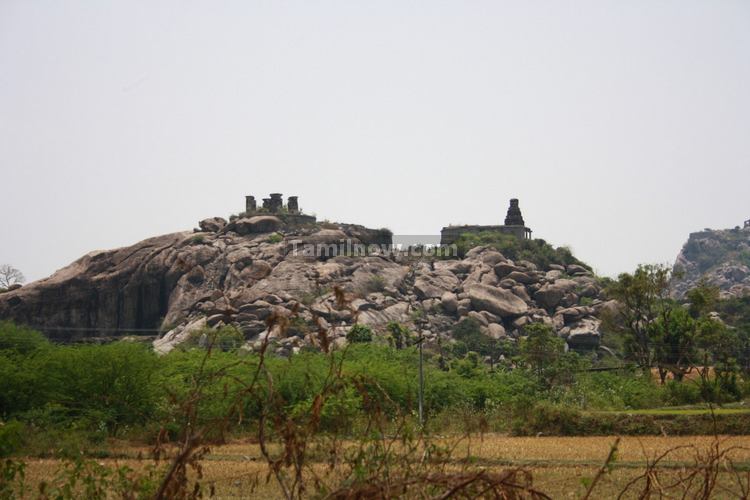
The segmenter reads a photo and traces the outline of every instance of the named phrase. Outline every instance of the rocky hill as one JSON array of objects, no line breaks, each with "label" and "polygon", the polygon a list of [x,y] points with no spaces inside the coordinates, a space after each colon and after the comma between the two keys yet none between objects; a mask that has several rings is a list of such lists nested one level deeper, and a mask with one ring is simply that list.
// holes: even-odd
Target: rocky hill
[{"label": "rocky hill", "polygon": [[[250,347],[266,336],[273,338],[276,352],[287,355],[304,347],[318,322],[334,330],[338,342],[344,342],[347,331],[356,323],[370,325],[374,332],[384,334],[390,321],[423,331],[428,341],[449,340],[452,327],[462,318],[473,318],[485,333],[495,338],[522,336],[524,326],[534,321],[547,323],[574,348],[595,348],[600,341],[598,313],[607,306],[598,281],[587,268],[577,264],[548,264],[541,267],[527,260],[512,260],[487,245],[467,250],[461,259],[418,258],[408,252],[374,253],[364,256],[352,255],[351,244],[381,245],[390,242],[390,233],[348,224],[289,224],[281,217],[267,215],[239,218],[228,222],[220,218],[205,219],[196,232],[180,232],[147,239],[130,247],[89,253],[50,277],[0,295],[0,318],[28,324],[57,337],[118,336],[140,330],[160,332],[154,344],[158,351],[167,352],[205,326],[235,325],[244,335]],[[268,330],[266,320],[271,315],[289,317],[291,326],[284,332]],[[337,248],[333,253],[306,252],[310,249]],[[546,243],[534,239],[536,247],[552,249]],[[341,291],[345,296],[347,307],[340,307]]]},{"label": "rocky hill", "polygon": [[702,280],[719,288],[724,298],[738,297],[750,294],[750,225],[746,227],[722,230],[713,230],[709,229],[691,234],[677,257],[674,267],[676,276],[672,284],[673,295],[681,299],[689,289],[694,287]]}]

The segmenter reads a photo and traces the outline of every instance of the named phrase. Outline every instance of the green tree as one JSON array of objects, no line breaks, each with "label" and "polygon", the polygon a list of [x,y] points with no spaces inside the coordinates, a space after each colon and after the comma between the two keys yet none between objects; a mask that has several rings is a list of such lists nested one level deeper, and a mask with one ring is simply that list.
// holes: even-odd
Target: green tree
[{"label": "green tree", "polygon": [[393,321],[388,323],[386,329],[390,332],[393,345],[396,349],[402,349],[411,345],[412,342],[410,329],[400,323]]},{"label": "green tree", "polygon": [[[736,400],[742,398],[742,392],[739,386],[740,365],[738,361],[738,348],[741,344],[737,330],[727,327],[723,322],[707,316],[703,316],[696,320],[696,344],[697,350],[694,361],[694,366],[700,375],[701,395],[705,401],[716,402],[721,402],[726,399]],[[713,367],[713,377],[710,371]]]},{"label": "green tree", "polygon": [[718,287],[712,286],[702,280],[697,286],[689,290],[686,295],[689,305],[689,311],[691,316],[696,319],[709,313],[714,311],[719,302],[720,296],[720,291]]},{"label": "green tree", "polygon": [[526,337],[521,339],[519,351],[519,361],[521,365],[533,373],[540,382],[546,387],[550,387],[556,383],[572,380],[574,372],[580,368],[580,359],[577,354],[565,351],[565,341],[556,335],[551,326],[541,323],[533,323],[523,327]]},{"label": "green tree", "polygon": [[710,318],[709,313],[714,310],[719,298],[719,290],[703,282],[685,294],[688,301],[687,308],[670,299],[663,299],[660,304],[658,317],[652,326],[652,336],[655,340],[654,357],[662,383],[665,383],[667,373],[671,372],[675,381],[681,381],[688,372],[704,364],[698,348],[699,343],[711,348],[710,343],[706,345],[706,339],[711,336],[718,341],[721,336],[715,329],[721,325]]},{"label": "green tree", "polygon": [[653,337],[659,333],[655,323],[662,317],[666,307],[671,307],[671,302],[669,298],[669,284],[671,277],[671,270],[665,265],[640,265],[633,274],[624,273],[619,276],[617,281],[613,282],[607,290],[610,295],[620,303],[616,317],[612,318],[608,322],[611,329],[622,334],[625,338],[626,355],[644,370],[649,370],[653,365]]},{"label": "green tree", "polygon": [[467,318],[454,325],[452,329],[452,336],[456,341],[452,348],[453,354],[457,357],[463,357],[470,352],[474,352],[479,355],[489,357],[492,364],[494,365],[503,353],[502,344],[497,340],[483,333],[478,322],[472,318]]},{"label": "green tree", "polygon": [[657,318],[651,325],[649,335],[653,342],[653,359],[658,371],[662,385],[666,382],[667,373],[671,373],[676,381],[682,381],[684,377],[695,365],[697,330],[696,320],[690,315],[687,309],[673,302],[665,301]]}]

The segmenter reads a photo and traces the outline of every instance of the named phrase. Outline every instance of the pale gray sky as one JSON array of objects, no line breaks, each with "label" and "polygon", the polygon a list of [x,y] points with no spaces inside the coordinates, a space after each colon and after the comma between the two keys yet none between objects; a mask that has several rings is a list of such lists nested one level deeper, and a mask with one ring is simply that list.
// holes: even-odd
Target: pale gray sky
[{"label": "pale gray sky", "polygon": [[12,263],[32,279],[44,277],[90,250],[128,245],[149,236],[193,228],[199,219],[242,211],[245,193],[260,197],[272,191],[299,195],[301,207],[323,218],[389,228],[400,234],[435,234],[447,223],[501,223],[510,197],[517,197],[534,234],[556,245],[570,245],[578,256],[608,276],[633,269],[638,262],[672,262],[690,231],[735,226],[750,216],[750,2],[722,0],[688,1],[339,1],[134,2],[0,0],[0,212],[0,263]]}]

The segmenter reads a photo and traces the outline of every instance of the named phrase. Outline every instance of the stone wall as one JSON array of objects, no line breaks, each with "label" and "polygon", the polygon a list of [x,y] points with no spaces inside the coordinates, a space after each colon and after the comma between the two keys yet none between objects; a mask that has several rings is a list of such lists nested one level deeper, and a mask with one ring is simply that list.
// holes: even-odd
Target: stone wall
[{"label": "stone wall", "polygon": [[444,227],[441,231],[441,245],[449,245],[454,243],[460,238],[462,234],[469,233],[475,234],[483,232],[497,232],[505,234],[510,234],[520,239],[524,239],[530,237],[531,231],[524,226],[488,225],[462,225],[460,226],[452,226]]},{"label": "stone wall", "polygon": [[287,214],[278,214],[277,216],[287,225],[293,227],[314,224],[316,223],[316,217],[311,215],[306,215],[295,213],[289,213]]}]

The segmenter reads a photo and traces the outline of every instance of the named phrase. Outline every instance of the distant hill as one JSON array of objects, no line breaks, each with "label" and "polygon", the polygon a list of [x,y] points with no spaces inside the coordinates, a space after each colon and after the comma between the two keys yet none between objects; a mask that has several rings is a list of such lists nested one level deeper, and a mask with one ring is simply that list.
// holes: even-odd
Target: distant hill
[{"label": "distant hill", "polygon": [[678,298],[682,298],[688,290],[696,285],[702,280],[719,288],[724,298],[740,297],[750,294],[750,227],[718,230],[707,229],[690,234],[675,262],[674,269],[678,275],[673,281],[672,286],[673,295]]}]

